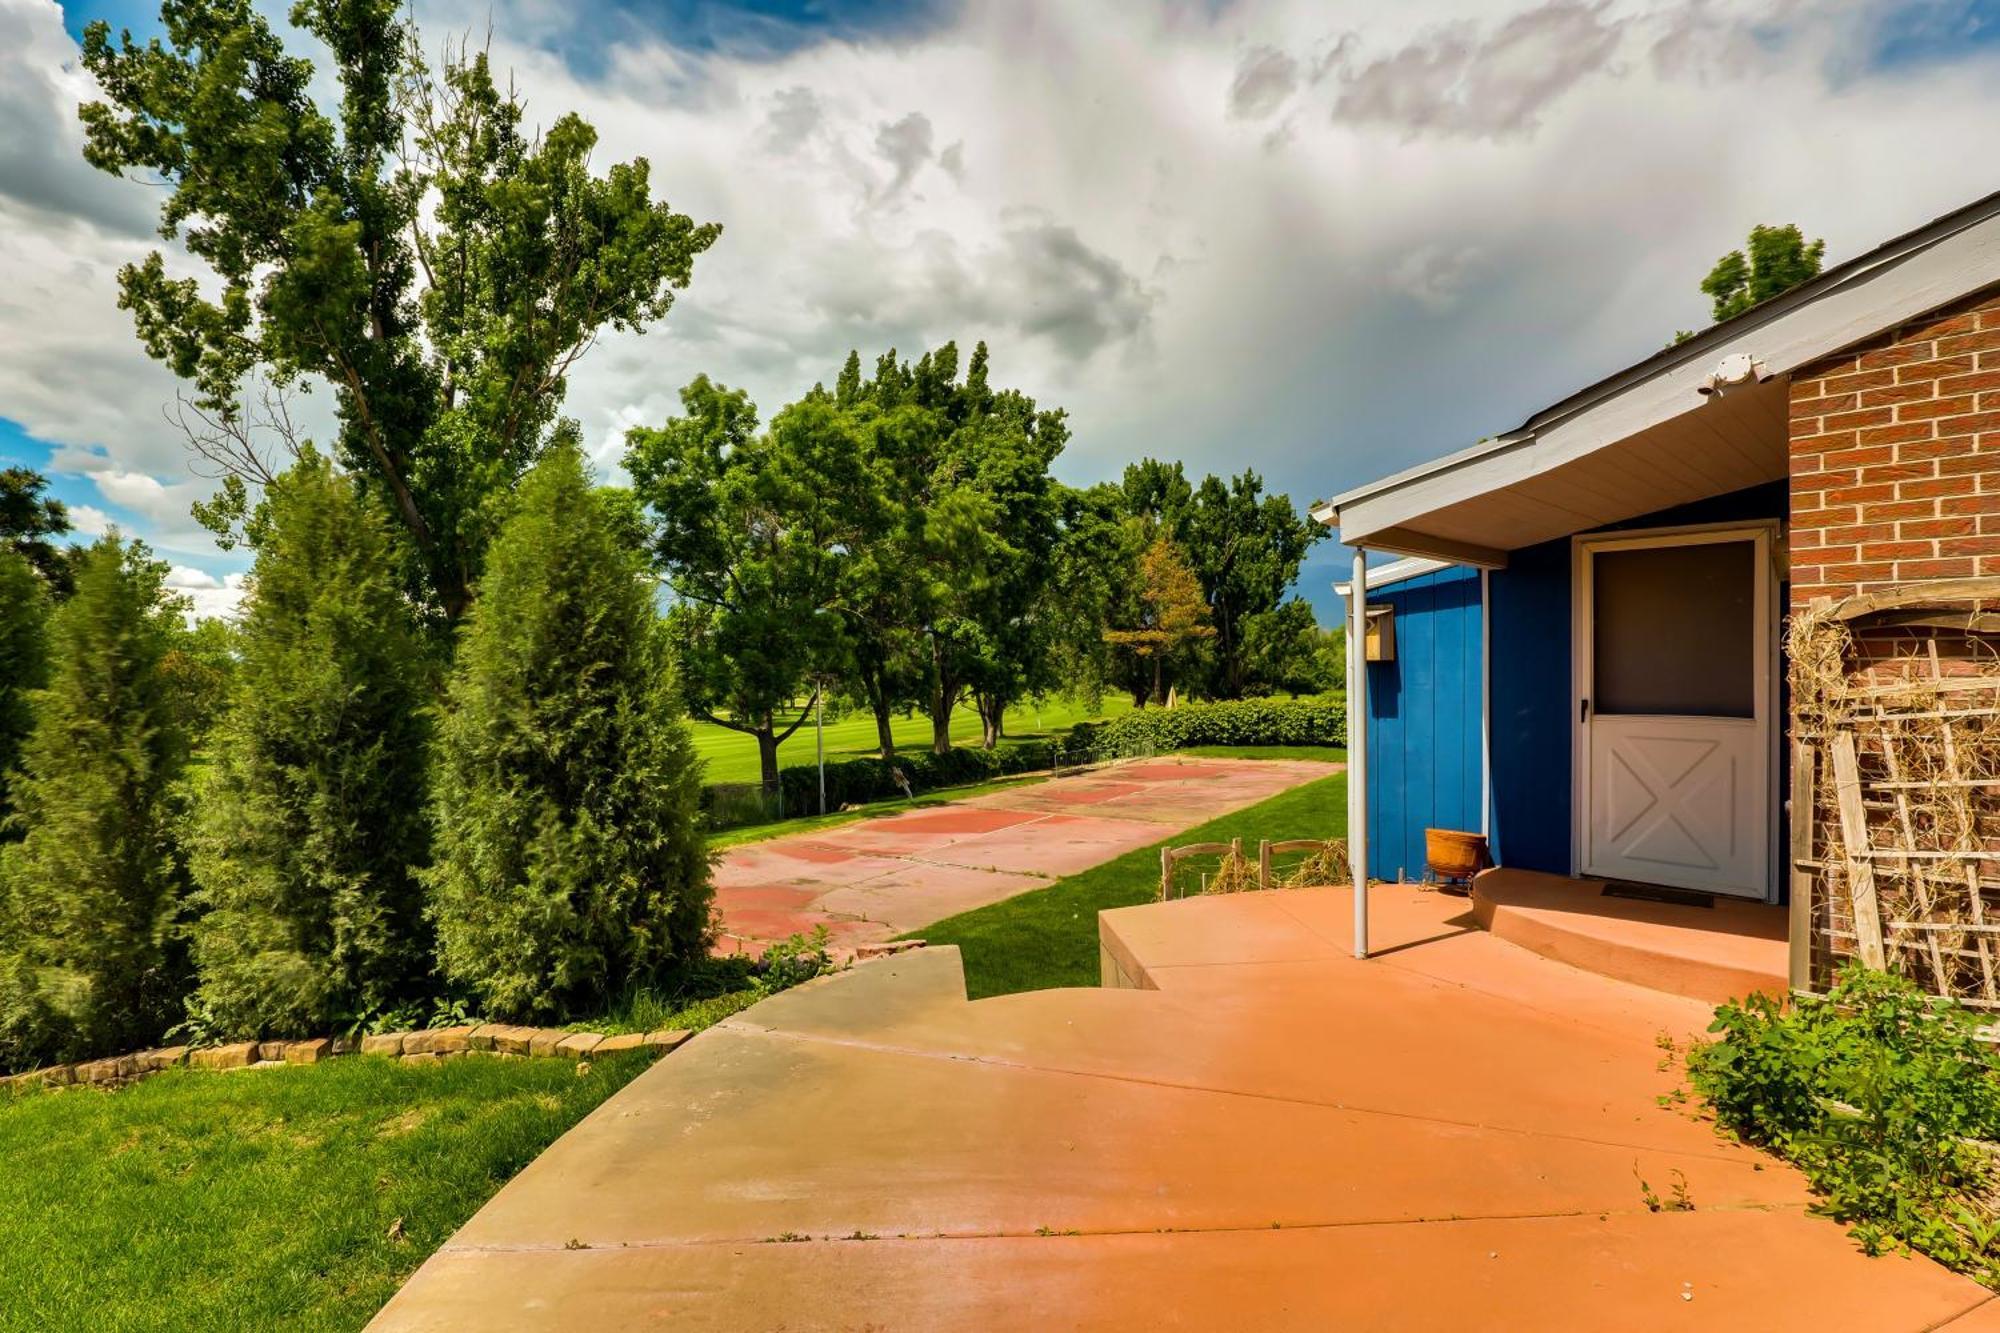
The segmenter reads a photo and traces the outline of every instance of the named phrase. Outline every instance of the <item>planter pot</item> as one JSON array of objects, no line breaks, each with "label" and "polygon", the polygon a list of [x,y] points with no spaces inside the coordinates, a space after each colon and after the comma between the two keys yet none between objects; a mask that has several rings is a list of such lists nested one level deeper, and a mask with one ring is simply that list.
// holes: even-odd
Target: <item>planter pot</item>
[{"label": "planter pot", "polygon": [[1490,864],[1486,837],[1482,834],[1429,827],[1425,832],[1427,866],[1433,878],[1450,883],[1469,884],[1473,876]]}]

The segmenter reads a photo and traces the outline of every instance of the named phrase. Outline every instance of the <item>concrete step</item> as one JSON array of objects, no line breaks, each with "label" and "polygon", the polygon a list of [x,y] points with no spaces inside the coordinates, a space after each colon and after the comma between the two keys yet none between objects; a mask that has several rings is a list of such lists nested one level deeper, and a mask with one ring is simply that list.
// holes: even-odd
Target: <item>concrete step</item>
[{"label": "concrete step", "polygon": [[1544,956],[1598,974],[1712,1004],[1758,992],[1783,995],[1788,986],[1787,911],[1781,907],[1717,896],[1711,908],[1603,896],[1604,882],[1505,869],[1487,871],[1474,882],[1472,900],[1475,917],[1493,935]]}]

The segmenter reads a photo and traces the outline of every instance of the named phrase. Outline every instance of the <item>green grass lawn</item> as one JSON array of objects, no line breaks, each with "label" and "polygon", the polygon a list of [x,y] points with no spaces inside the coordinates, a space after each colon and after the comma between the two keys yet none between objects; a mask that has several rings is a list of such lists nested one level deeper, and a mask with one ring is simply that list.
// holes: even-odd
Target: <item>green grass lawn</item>
[{"label": "green grass lawn", "polygon": [[[1002,740],[1042,738],[1083,721],[1118,716],[1130,710],[1129,696],[1107,693],[1100,708],[1092,711],[1073,701],[1053,697],[1042,704],[1024,703],[1008,711]],[[760,780],[755,738],[711,723],[692,723],[696,751],[706,762],[705,781],[712,783],[748,783]],[[824,727],[828,762],[877,753],[877,737],[873,715],[863,710]],[[930,719],[919,716],[896,718],[891,728],[899,749],[928,750],[932,736]],[[779,747],[780,765],[811,764],[817,755],[811,718]],[[954,744],[976,743],[980,735],[979,718],[975,709],[962,707],[953,715]]]},{"label": "green grass lawn", "polygon": [[77,1088],[0,1098],[0,1329],[356,1329],[365,1323],[427,1255],[548,1144],[649,1063],[637,1052],[593,1062],[582,1076],[570,1061],[472,1057],[426,1066],[358,1055],[318,1065],[226,1073],[174,1069],[116,1091]]},{"label": "green grass lawn", "polygon": [[709,834],[707,841],[711,850],[720,850],[779,837],[820,831],[850,823],[941,805],[965,798],[1048,781],[1044,775],[1000,779],[959,787],[941,788],[912,797],[873,802],[853,810],[838,811],[728,829]]},{"label": "green grass lawn", "polygon": [[1053,987],[1098,985],[1098,911],[1155,900],[1159,889],[1159,846],[1241,838],[1253,846],[1258,839],[1335,838],[1345,837],[1346,775],[1338,774],[1307,784],[1040,889],[941,921],[913,934],[934,945],[956,945],[961,949],[969,996],[973,998]]}]

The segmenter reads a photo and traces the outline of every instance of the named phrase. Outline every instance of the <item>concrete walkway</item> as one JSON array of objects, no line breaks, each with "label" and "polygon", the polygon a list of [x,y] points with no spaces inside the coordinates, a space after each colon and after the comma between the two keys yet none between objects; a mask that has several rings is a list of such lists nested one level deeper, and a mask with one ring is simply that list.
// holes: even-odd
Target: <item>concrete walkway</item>
[{"label": "concrete walkway", "polygon": [[826,924],[838,950],[883,940],[1053,882],[1285,790],[1339,771],[1342,766],[1317,762],[1167,758],[1129,763],[942,805],[732,848],[716,867],[716,905],[723,924],[717,952],[759,952],[771,942]]},{"label": "concrete walkway", "polygon": [[1837,1224],[1811,1215],[1797,1174],[1654,1100],[1673,1086],[1653,1039],[1701,1029],[1705,1006],[1576,970],[1486,935],[1458,899],[1388,887],[1374,892],[1376,959],[1348,958],[1346,890],[1311,890],[1192,900],[1105,913],[1103,942],[1140,989],[1046,991],[966,1003],[955,950],[927,950],[878,961],[777,997],[698,1037],[622,1090],[530,1166],[423,1267],[376,1321],[380,1329],[642,1329],[1230,1328],[1900,1330],[1990,1328],[1990,1294],[1922,1259],[1863,1257]]}]

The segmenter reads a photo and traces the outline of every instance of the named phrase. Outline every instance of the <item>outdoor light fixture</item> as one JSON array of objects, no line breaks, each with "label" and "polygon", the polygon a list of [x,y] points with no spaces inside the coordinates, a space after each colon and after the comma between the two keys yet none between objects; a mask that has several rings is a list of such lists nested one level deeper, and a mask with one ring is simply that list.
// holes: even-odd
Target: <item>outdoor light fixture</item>
[{"label": "outdoor light fixture", "polygon": [[1760,382],[1765,378],[1763,363],[1747,352],[1738,352],[1725,357],[1705,376],[1697,391],[1705,396],[1723,394],[1729,390]]}]

